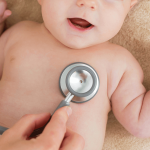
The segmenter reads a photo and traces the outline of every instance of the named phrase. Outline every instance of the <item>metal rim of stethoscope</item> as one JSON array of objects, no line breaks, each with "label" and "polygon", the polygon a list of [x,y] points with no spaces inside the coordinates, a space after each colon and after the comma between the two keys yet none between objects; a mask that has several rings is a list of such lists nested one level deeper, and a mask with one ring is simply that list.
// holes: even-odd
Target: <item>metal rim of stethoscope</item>
[{"label": "metal rim of stethoscope", "polygon": [[[85,99],[86,100],[76,101],[72,100],[73,103],[82,103],[86,102],[90,100],[97,94],[99,87],[100,84],[98,75],[94,68],[91,66],[85,63],[81,62],[76,62],[78,63],[73,63],[64,68],[60,76],[59,81],[59,86],[60,90],[64,97],[66,97],[69,92],[73,95],[74,95],[81,99]],[[73,90],[70,84],[70,79],[73,73],[76,72],[82,72],[82,71],[86,72],[90,74],[90,78],[92,79],[92,85],[91,87],[87,92],[83,93],[75,92],[77,91]]]}]

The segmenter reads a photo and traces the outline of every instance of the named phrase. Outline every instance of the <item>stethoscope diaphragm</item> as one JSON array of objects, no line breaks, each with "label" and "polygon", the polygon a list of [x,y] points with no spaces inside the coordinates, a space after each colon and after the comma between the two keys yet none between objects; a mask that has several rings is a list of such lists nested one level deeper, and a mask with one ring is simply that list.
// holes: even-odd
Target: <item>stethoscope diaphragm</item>
[{"label": "stethoscope diaphragm", "polygon": [[83,103],[90,100],[91,99],[95,96],[99,88],[99,78],[97,73],[94,68],[87,64],[83,63],[73,63],[66,67],[62,72],[60,76],[59,82],[59,86],[62,93],[65,97],[70,93],[75,96],[72,101],[72,102],[77,103]]}]

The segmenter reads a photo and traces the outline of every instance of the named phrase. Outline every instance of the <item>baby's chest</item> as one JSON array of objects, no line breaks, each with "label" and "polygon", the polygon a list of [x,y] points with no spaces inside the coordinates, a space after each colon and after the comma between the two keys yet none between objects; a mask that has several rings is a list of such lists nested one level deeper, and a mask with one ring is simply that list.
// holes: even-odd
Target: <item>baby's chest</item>
[{"label": "baby's chest", "polygon": [[[37,79],[42,78],[48,79],[49,78],[54,78],[58,77],[65,67],[72,63],[81,62],[86,63],[90,65],[99,73],[105,72],[104,67],[105,69],[105,63],[101,61],[101,56],[97,56],[99,55],[94,52],[92,53],[88,51],[72,50],[65,50],[63,47],[62,51],[60,47],[51,47],[51,45],[47,46],[41,46],[36,45],[36,46],[17,45],[9,49],[9,50],[6,55],[5,62],[4,70],[10,71],[17,76],[23,76],[25,80],[25,78],[29,78],[35,80],[37,77]],[[34,79],[31,77],[34,76]]]},{"label": "baby's chest", "polygon": [[93,99],[94,100],[92,104],[97,103],[97,102],[103,105],[105,100],[108,104],[107,89],[107,77],[106,64],[102,60],[100,55],[99,60],[97,55],[91,52],[87,53],[78,51],[72,51],[64,50],[62,51],[56,48],[51,50],[51,47],[47,48],[41,48],[30,46],[31,47],[23,46],[14,46],[8,51],[6,56],[3,70],[3,74],[0,86],[0,92],[3,93],[4,102],[12,103],[13,107],[15,103],[16,104],[23,106],[24,112],[27,112],[26,108],[30,105],[31,108],[37,106],[33,110],[37,110],[38,113],[42,109],[46,110],[50,109],[52,102],[56,107],[58,102],[64,98],[60,90],[59,83],[59,79],[61,74],[65,67],[73,63],[82,62],[88,64],[94,68],[98,75],[100,83],[100,85],[97,93]]},{"label": "baby's chest", "polygon": [[93,67],[96,71],[100,80],[100,88],[99,93],[107,93],[107,74],[105,64],[101,59],[101,55],[99,58],[98,54],[89,52],[89,50],[86,54],[86,51],[82,52],[79,50],[70,50],[61,49],[57,47],[53,48],[49,45],[49,47],[46,46],[42,48],[41,46],[22,46],[18,46],[16,45],[9,50],[6,56],[4,68],[3,73],[3,80],[15,83],[16,85],[17,86],[22,88],[27,89],[33,93],[35,93],[32,91],[43,91],[44,93],[48,93],[52,95],[52,93],[60,93],[59,84],[59,79],[61,74],[64,69],[64,68],[73,63],[80,62],[82,62],[88,64]]}]

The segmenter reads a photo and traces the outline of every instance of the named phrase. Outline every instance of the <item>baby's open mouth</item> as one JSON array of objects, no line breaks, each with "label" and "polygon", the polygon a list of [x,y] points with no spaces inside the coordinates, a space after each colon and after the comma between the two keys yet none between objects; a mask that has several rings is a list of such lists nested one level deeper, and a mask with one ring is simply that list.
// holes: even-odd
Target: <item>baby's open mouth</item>
[{"label": "baby's open mouth", "polygon": [[91,29],[95,26],[93,25],[87,21],[83,19],[79,18],[68,18],[69,23],[72,27],[72,25],[76,28],[83,31],[86,30],[87,30]]}]

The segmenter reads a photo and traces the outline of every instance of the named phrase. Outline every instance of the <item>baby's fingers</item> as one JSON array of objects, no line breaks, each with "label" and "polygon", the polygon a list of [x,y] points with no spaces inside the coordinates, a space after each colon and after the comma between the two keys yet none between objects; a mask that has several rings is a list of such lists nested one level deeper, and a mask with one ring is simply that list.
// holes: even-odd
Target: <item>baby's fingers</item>
[{"label": "baby's fingers", "polygon": [[8,18],[12,13],[10,10],[5,10],[5,11],[2,17],[2,22]]},{"label": "baby's fingers", "polygon": [[4,21],[7,17],[11,15],[11,11],[10,10],[6,10],[7,6],[7,5],[6,1],[2,0],[0,0],[0,23],[4,22]]}]

